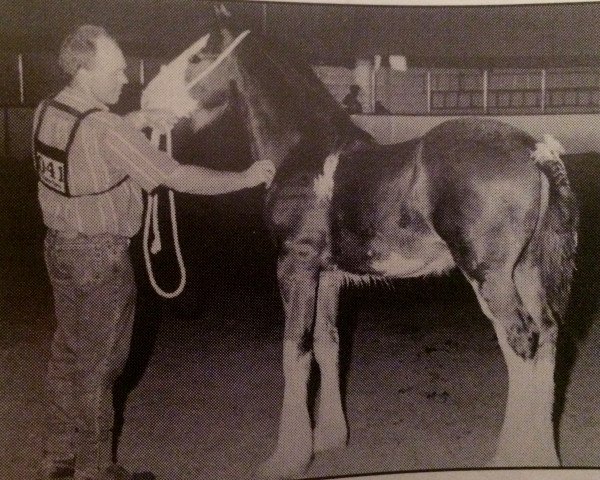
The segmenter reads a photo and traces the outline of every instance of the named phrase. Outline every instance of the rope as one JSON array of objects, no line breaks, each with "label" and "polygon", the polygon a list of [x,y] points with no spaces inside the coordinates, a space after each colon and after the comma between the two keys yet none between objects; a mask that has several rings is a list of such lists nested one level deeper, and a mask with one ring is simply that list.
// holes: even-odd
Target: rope
[{"label": "rope", "polygon": [[[143,249],[146,268],[150,282],[156,293],[165,298],[173,298],[178,296],[184,289],[186,282],[186,270],[181,251],[178,233],[174,194],[173,190],[169,190],[168,194],[169,198],[170,214],[174,244],[176,256],[180,274],[180,282],[177,288],[173,292],[168,292],[162,289],[157,283],[152,268],[150,252],[154,255],[161,251],[162,247],[160,236],[158,221],[158,194],[149,194],[144,226],[143,237]],[[166,152],[172,156],[172,141],[171,130],[166,130]],[[156,130],[152,130],[151,139],[151,143],[157,148],[159,148],[161,134]],[[153,239],[151,247],[149,249],[149,235],[151,225],[153,232]]]},{"label": "rope", "polygon": [[[158,194],[148,194],[148,202],[145,219],[143,235],[143,248],[146,267],[149,279],[155,291],[164,298],[174,298],[182,292],[186,282],[186,271],[180,248],[173,191],[169,190],[170,213],[175,250],[180,274],[180,284],[173,292],[166,292],[158,286],[152,268],[150,252],[155,255],[162,250],[158,221]],[[236,47],[250,32],[248,30],[241,33],[217,58],[207,69],[199,73],[194,79],[184,84],[185,93],[189,94],[189,90],[195,86],[199,81],[207,77],[223,60],[227,58]],[[204,48],[210,35],[206,35],[169,64],[172,68],[180,63],[183,58],[185,62],[199,48]],[[148,108],[147,92],[152,90],[156,77],[146,88],[142,95],[142,104],[144,108]],[[171,130],[166,130],[166,152],[172,156],[172,145]],[[152,130],[151,143],[159,148],[161,134],[156,130]],[[153,230],[153,239],[152,244],[149,248],[150,226]],[[155,97],[160,92],[154,91]],[[198,104],[194,101],[190,105]]]}]

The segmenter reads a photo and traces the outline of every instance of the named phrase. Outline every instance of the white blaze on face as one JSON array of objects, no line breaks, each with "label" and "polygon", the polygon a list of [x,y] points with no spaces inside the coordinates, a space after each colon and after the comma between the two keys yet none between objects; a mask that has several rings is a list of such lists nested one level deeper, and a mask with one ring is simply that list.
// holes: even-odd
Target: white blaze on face
[{"label": "white blaze on face", "polygon": [[162,67],[160,73],[151,81],[143,92],[141,104],[143,109],[156,109],[169,110],[181,117],[188,117],[199,108],[199,102],[190,96],[190,89],[213,72],[220,63],[231,54],[236,47],[251,31],[247,30],[242,33],[207,67],[190,80],[186,81],[186,73],[190,63],[190,59],[206,47],[210,34],[207,34],[187,49],[178,57],[169,64]]},{"label": "white blaze on face", "polygon": [[190,96],[189,87],[186,81],[185,77],[191,58],[205,47],[209,38],[209,33],[188,48],[180,55],[166,66],[162,66],[159,73],[148,85],[143,91],[141,101],[141,105],[143,109],[157,109],[170,111],[181,117],[188,117],[192,112],[198,108],[198,102]]},{"label": "white blaze on face", "polygon": [[335,153],[329,155],[326,159],[323,168],[323,174],[319,175],[314,181],[314,186],[313,188],[318,200],[325,202],[330,201],[332,198],[334,183],[334,176],[339,160],[339,153]]}]

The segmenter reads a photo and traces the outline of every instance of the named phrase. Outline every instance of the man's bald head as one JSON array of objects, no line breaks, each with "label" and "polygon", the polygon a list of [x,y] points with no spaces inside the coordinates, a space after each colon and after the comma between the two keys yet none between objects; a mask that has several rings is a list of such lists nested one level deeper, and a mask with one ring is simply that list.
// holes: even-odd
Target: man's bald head
[{"label": "man's bald head", "polygon": [[59,63],[61,68],[70,78],[74,77],[80,68],[92,69],[94,63],[97,49],[97,39],[104,38],[114,40],[103,27],[92,25],[82,25],[72,33],[66,37],[61,46],[59,56]]},{"label": "man's bald head", "polygon": [[72,85],[77,85],[90,94],[103,104],[112,105],[118,101],[123,85],[127,83],[127,78],[125,74],[126,61],[116,41],[108,34],[104,28],[91,25],[83,25],[65,39],[61,48],[59,59],[60,66],[71,78]]}]

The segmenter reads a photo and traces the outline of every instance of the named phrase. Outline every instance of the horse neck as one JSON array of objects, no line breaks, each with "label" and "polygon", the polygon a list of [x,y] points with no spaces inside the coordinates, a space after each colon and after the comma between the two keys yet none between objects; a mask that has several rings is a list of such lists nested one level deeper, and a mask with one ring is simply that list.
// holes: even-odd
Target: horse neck
[{"label": "horse neck", "polygon": [[[251,137],[253,151],[257,159],[271,160],[278,168],[287,160],[304,161],[296,155],[291,155],[292,151],[311,152],[310,157],[318,157],[324,160],[329,154],[356,143],[372,143],[372,137],[351,122],[353,121],[343,112],[332,110],[327,115],[321,116],[307,114],[306,118],[299,119],[298,112],[284,108],[272,98],[273,92],[261,87],[258,82],[240,69],[238,78],[242,92],[240,98],[247,127]],[[316,158],[305,158],[307,168],[314,165]]]},{"label": "horse neck", "polygon": [[257,160],[269,160],[274,163],[277,168],[286,160],[292,150],[299,143],[301,136],[298,130],[293,125],[282,123],[276,127],[275,119],[270,119],[265,117],[264,109],[250,98],[246,97],[244,101],[245,120],[251,139],[253,154]]}]

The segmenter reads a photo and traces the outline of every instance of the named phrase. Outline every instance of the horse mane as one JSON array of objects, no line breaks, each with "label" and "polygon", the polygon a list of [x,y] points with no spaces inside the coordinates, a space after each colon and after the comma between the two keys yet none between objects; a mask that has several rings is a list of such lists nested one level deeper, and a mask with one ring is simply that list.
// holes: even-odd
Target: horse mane
[{"label": "horse mane", "polygon": [[286,128],[295,130],[313,143],[319,144],[329,150],[338,149],[357,144],[372,143],[373,139],[370,135],[355,125],[350,116],[330,93],[307,62],[299,55],[280,43],[271,40],[258,34],[252,33],[235,49],[239,68],[251,84],[241,87],[254,89],[255,92],[243,92],[265,97],[263,115],[277,131]]}]

